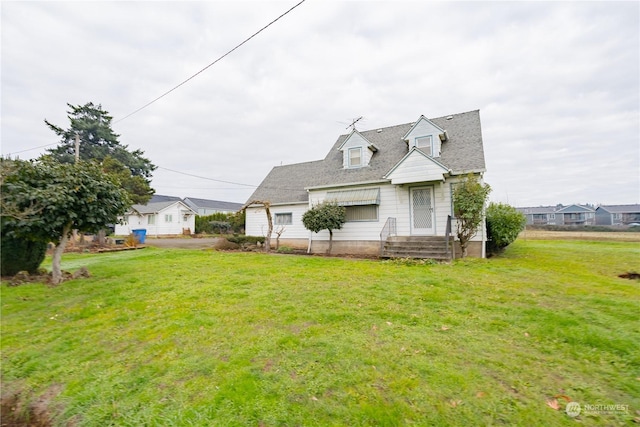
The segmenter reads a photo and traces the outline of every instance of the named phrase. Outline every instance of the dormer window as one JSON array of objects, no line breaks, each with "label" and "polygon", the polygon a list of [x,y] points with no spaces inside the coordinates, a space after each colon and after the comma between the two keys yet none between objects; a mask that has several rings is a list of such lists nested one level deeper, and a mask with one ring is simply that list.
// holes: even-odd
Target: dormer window
[{"label": "dormer window", "polygon": [[349,134],[338,148],[338,151],[342,152],[343,160],[343,168],[348,169],[357,169],[369,166],[374,154],[378,149],[376,146],[369,141],[355,129],[351,134]]},{"label": "dormer window", "polygon": [[430,135],[427,136],[415,137],[415,146],[420,149],[426,154],[431,157],[433,157],[433,137]]},{"label": "dormer window", "polygon": [[349,148],[348,153],[349,158],[348,156],[349,161],[348,165],[350,168],[361,167],[362,165],[362,147],[355,147],[353,148]]},{"label": "dormer window", "polygon": [[422,116],[414,123],[409,131],[402,138],[407,144],[408,149],[418,148],[422,153],[434,158],[440,158],[443,143],[448,140],[445,130],[440,127],[423,116]]}]

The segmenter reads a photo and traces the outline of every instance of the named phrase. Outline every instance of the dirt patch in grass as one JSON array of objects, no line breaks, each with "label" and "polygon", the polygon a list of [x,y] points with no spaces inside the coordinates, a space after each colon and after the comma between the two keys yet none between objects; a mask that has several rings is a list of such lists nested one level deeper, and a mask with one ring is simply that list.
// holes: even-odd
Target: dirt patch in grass
[{"label": "dirt patch in grass", "polygon": [[[9,286],[17,286],[29,283],[42,283],[51,284],[51,273],[42,270],[35,274],[30,274],[25,271],[20,272],[13,276],[4,277],[0,278],[1,282],[5,283]],[[87,278],[92,276],[86,267],[82,267],[73,273],[66,271],[62,271],[62,282],[80,278]]]},{"label": "dirt patch in grass", "polygon": [[53,425],[53,421],[55,414],[61,409],[52,401],[59,395],[63,388],[60,384],[55,384],[50,387],[43,393],[35,399],[30,399],[29,395],[23,391],[21,387],[3,385],[3,391],[0,400],[2,418],[1,423],[1,427],[48,427]]}]

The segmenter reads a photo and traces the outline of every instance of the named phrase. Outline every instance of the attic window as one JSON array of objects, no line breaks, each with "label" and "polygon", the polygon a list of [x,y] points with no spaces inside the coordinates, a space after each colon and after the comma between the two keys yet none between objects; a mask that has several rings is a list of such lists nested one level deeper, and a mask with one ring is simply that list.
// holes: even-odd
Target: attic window
[{"label": "attic window", "polygon": [[351,167],[358,167],[362,166],[362,148],[360,147],[356,147],[354,148],[349,148],[348,155],[349,155],[348,162],[348,166]]},{"label": "attic window", "polygon": [[432,150],[433,143],[433,139],[431,135],[428,136],[416,137],[415,142],[415,146],[429,156],[433,156],[433,148]]}]

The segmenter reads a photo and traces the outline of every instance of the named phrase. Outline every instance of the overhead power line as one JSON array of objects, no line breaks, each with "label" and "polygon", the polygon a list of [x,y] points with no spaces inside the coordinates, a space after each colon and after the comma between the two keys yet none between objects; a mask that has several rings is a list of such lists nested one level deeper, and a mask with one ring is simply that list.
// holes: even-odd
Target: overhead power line
[{"label": "overhead power line", "polygon": [[[301,0],[301,1],[283,13],[275,19],[254,33],[239,44],[234,47],[199,71],[169,90],[141,107],[121,118],[112,122],[112,124],[118,123],[128,118],[149,106],[169,94],[197,76],[245,44],[263,31],[299,6],[307,0]],[[57,144],[58,143],[53,143],[14,152],[6,154],[8,156],[46,147]]]},{"label": "overhead power line", "polygon": [[185,172],[175,170],[159,166],[157,168],[184,175],[206,180],[223,183],[241,186],[251,187],[254,188],[259,187],[256,185],[240,183],[216,179],[208,177],[201,176]]},{"label": "overhead power line", "polygon": [[[160,169],[183,175],[189,176],[200,179],[228,184],[234,185],[254,188],[258,188],[260,186],[253,184],[248,184],[222,180],[193,174],[164,167],[160,166],[157,166],[157,169]],[[294,191],[298,191],[301,189],[299,188],[275,187],[264,186],[263,188],[270,188],[274,189]]]},{"label": "overhead power line", "polygon": [[113,122],[114,124],[122,121],[144,109],[166,96],[191,80],[235,51],[255,37],[263,31],[292,11],[307,0],[301,0],[301,1],[257,31],[243,41],[203,68],[188,78],[161,95],[146,104],[123,117]]},{"label": "overhead power line", "polygon": [[53,143],[35,147],[18,151],[10,152],[12,153],[7,153],[7,156],[10,156],[15,154],[19,154],[25,152],[34,150],[50,146],[58,144],[56,143],[58,142],[54,143]]}]

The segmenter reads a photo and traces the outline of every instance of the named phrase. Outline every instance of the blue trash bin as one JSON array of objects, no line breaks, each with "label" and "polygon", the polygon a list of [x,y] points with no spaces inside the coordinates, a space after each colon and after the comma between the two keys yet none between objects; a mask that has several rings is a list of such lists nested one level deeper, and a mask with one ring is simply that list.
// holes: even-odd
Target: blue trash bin
[{"label": "blue trash bin", "polygon": [[146,229],[133,229],[132,232],[134,236],[140,244],[144,244],[146,239]]}]

